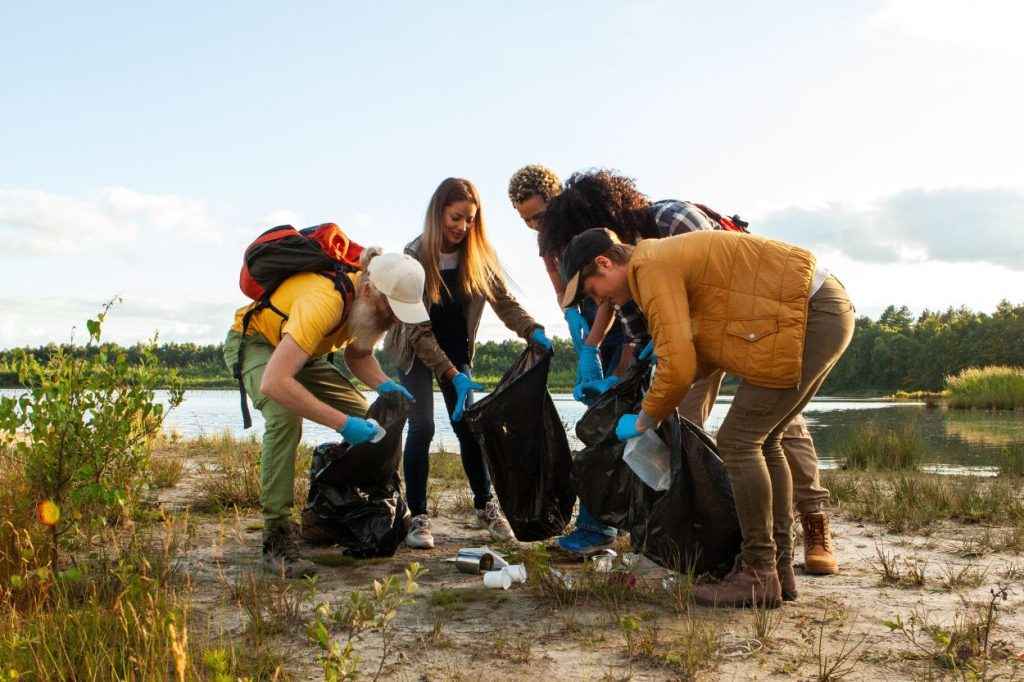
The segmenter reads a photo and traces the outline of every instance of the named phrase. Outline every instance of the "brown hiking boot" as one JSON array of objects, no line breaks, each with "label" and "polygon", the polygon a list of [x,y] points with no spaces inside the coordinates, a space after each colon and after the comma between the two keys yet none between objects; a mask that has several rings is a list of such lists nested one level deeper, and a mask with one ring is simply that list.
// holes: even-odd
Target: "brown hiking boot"
[{"label": "brown hiking boot", "polygon": [[833,551],[832,539],[829,518],[824,512],[801,514],[801,520],[803,531],[803,538],[805,562],[805,572],[814,575],[830,575],[838,572],[838,564]]},{"label": "brown hiking boot", "polygon": [[759,569],[741,563],[719,583],[695,586],[692,593],[695,603],[702,606],[723,607],[754,607],[777,608],[783,602],[778,574],[775,568]]},{"label": "brown hiking boot", "polygon": [[795,573],[791,560],[784,560],[780,559],[777,565],[777,571],[781,589],[782,601],[795,601],[798,597],[798,591]]},{"label": "brown hiking boot", "polygon": [[262,565],[264,570],[279,577],[288,579],[310,577],[317,573],[317,566],[311,562],[301,558],[291,522],[276,527],[264,533],[262,552]]}]

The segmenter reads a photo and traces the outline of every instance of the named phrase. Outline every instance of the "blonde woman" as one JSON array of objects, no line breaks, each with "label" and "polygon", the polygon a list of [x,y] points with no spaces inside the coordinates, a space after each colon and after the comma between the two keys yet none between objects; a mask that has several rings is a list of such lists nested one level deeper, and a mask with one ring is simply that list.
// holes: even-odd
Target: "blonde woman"
[{"label": "blonde woman", "polygon": [[414,518],[406,542],[412,548],[432,548],[434,544],[425,502],[429,469],[429,447],[434,434],[433,407],[433,381],[436,377],[459,443],[464,470],[472,490],[478,523],[496,539],[512,539],[512,531],[493,497],[490,477],[476,441],[461,420],[466,404],[471,403],[473,390],[483,388],[470,378],[476,336],[485,303],[489,304],[505,325],[528,342],[548,348],[552,347],[543,330],[508,293],[500,263],[487,238],[479,193],[471,181],[449,177],[436,189],[428,206],[422,234],[406,246],[405,252],[420,261],[426,273],[424,300],[430,320],[421,324],[402,324],[391,331],[384,345],[397,360],[401,382],[415,399],[404,450],[404,468],[407,500]]}]

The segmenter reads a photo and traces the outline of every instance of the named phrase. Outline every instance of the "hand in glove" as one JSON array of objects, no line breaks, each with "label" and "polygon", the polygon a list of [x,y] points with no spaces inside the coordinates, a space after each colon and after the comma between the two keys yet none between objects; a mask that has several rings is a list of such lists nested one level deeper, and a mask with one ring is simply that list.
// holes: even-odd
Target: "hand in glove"
[{"label": "hand in glove", "polygon": [[403,386],[392,380],[388,380],[377,386],[376,391],[380,396],[387,393],[399,393],[405,397],[410,401],[415,402],[413,395]]},{"label": "hand in glove", "polygon": [[577,385],[584,384],[600,380],[604,378],[599,358],[598,348],[584,343],[578,351],[578,359],[576,381]]},{"label": "hand in glove", "polygon": [[622,442],[632,438],[639,437],[643,432],[638,427],[639,414],[624,414],[619,419],[616,425],[615,434],[619,441]]},{"label": "hand in glove", "polygon": [[452,383],[456,391],[456,405],[452,415],[452,421],[457,422],[461,420],[463,415],[465,404],[469,393],[474,390],[482,390],[484,386],[475,382],[467,375],[460,372],[453,377]]},{"label": "hand in glove", "polygon": [[343,426],[338,431],[345,441],[354,446],[370,441],[377,435],[381,428],[363,418],[352,416],[348,416]]},{"label": "hand in glove", "polygon": [[586,383],[578,384],[574,390],[574,397],[579,401],[589,405],[597,398],[610,389],[619,383],[620,379],[616,376],[609,377]]},{"label": "hand in glove", "polygon": [[538,327],[529,335],[530,342],[538,346],[544,350],[548,351],[552,350],[552,343],[545,335],[543,328]]},{"label": "hand in glove", "polygon": [[590,332],[590,328],[584,317],[576,307],[571,307],[564,310],[564,318],[568,324],[570,336],[578,354]]}]

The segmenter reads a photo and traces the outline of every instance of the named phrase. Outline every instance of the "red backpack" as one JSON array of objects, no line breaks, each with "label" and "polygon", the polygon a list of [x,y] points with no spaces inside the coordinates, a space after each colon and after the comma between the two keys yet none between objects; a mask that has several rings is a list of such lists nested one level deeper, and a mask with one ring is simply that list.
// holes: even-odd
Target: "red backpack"
[{"label": "red backpack", "polygon": [[237,360],[233,367],[234,378],[238,379],[244,428],[249,428],[252,424],[242,377],[242,363],[245,338],[253,315],[264,309],[269,308],[286,320],[288,316],[271,304],[270,297],[289,276],[306,272],[319,273],[330,279],[344,300],[343,318],[331,333],[343,324],[349,312],[354,294],[354,288],[348,275],[360,269],[360,258],[364,250],[362,246],[354,242],[333,222],[298,230],[290,225],[277,226],[263,233],[246,248],[239,278],[241,292],[257,303],[244,313],[242,323],[242,337]]},{"label": "red backpack", "polygon": [[724,216],[711,209],[703,204],[693,203],[693,205],[700,209],[708,218],[716,222],[721,230],[749,233],[748,229],[749,223],[743,220],[737,215],[730,217]]}]

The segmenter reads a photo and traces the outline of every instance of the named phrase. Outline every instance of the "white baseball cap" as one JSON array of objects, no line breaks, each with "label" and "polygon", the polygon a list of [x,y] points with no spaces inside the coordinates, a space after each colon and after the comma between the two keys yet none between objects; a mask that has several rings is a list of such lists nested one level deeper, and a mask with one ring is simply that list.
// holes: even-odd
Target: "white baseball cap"
[{"label": "white baseball cap", "polygon": [[421,264],[414,258],[406,254],[394,253],[385,253],[372,258],[367,266],[366,271],[373,286],[385,296],[396,317],[403,323],[416,324],[428,321],[429,315],[423,303],[425,273]]}]

